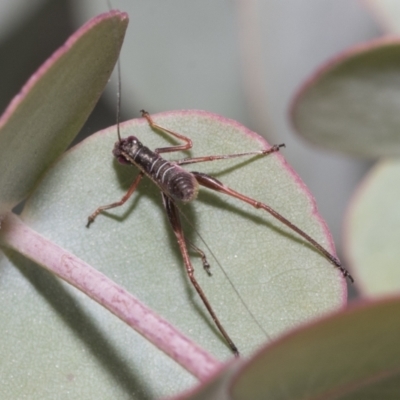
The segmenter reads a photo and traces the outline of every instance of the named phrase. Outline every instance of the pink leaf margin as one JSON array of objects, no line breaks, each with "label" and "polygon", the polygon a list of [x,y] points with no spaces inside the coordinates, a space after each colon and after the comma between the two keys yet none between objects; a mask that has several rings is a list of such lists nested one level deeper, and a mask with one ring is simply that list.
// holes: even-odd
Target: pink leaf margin
[{"label": "pink leaf margin", "polygon": [[17,95],[12,100],[0,118],[0,129],[4,126],[17,108],[36,84],[56,62],[66,54],[72,47],[83,36],[95,26],[108,19],[111,19],[116,17],[123,21],[129,19],[128,14],[117,10],[113,10],[106,13],[101,14],[95,17],[86,23],[80,28],[60,47],[48,58],[28,80]]},{"label": "pink leaf margin", "polygon": [[296,132],[302,136],[296,124],[296,120],[295,115],[297,106],[310,88],[318,83],[325,75],[346,62],[353,57],[358,56],[371,51],[378,50],[383,47],[400,46],[400,40],[398,36],[388,35],[381,38],[376,39],[363,43],[355,45],[336,55],[327,61],[314,71],[302,84],[295,93],[291,102],[289,109],[289,116],[292,126]]},{"label": "pink leaf margin", "polygon": [[[259,349],[251,358],[239,360],[235,362],[227,363],[224,369],[219,370],[213,376],[209,376],[205,381],[195,387],[170,398],[167,400],[189,400],[194,398],[203,399],[205,394],[214,394],[214,399],[217,392],[223,398],[237,398],[233,392],[236,383],[240,379],[254,367],[260,359],[264,359],[269,354],[291,345],[291,343],[299,337],[306,337],[325,327],[333,327],[344,322],[351,324],[353,320],[364,316],[371,310],[390,307],[394,306],[400,302],[400,297],[396,295],[389,295],[381,298],[377,300],[365,299],[359,301],[347,309],[334,311],[311,322],[304,323],[275,339]],[[347,394],[352,391],[361,387],[367,382],[374,382],[374,379],[380,377],[378,374],[372,377],[363,377],[363,379],[358,381],[351,381],[337,388],[337,393],[335,387],[335,393]],[[347,337],[338,335],[337,341],[346,341]],[[332,337],[327,338],[327,346],[334,343]],[[385,376],[391,376],[388,370]],[[325,362],[329,364],[329,358]],[[303,372],[299,370],[299,375]],[[326,395],[332,394],[328,392]]]}]

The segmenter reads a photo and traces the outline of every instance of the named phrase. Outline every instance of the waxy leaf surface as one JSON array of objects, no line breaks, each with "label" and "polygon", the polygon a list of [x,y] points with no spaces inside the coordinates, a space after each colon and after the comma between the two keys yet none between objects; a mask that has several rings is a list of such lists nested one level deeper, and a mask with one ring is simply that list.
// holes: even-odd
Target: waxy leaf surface
[{"label": "waxy leaf surface", "polygon": [[336,400],[378,399],[397,400],[400,392],[400,323],[397,317],[400,311],[400,299],[396,297],[374,302],[367,302],[295,330],[260,351],[253,359],[241,366],[232,365],[215,379],[194,393],[179,398],[179,400],[222,400],[239,399],[254,400],[258,399],[279,400],[315,399]]},{"label": "waxy leaf surface", "polygon": [[[124,206],[99,216],[89,229],[85,226],[89,216],[97,207],[120,199],[137,174],[136,168],[118,164],[111,154],[116,138],[116,128],[112,127],[91,137],[67,153],[51,168],[29,200],[22,216],[25,222],[46,237],[82,258],[124,287],[221,360],[233,357],[187,279],[179,251],[164,212],[159,191],[149,179],[144,179],[137,191]],[[212,277],[207,276],[197,255],[191,253],[197,278],[224,326],[244,356],[251,354],[261,344],[307,320],[343,306],[346,300],[346,286],[340,272],[295,234],[264,212],[224,195],[201,189],[197,200],[186,205],[179,205],[187,238],[205,252],[211,265]],[[44,370],[51,387],[38,389],[42,399],[46,390],[55,390],[62,381],[81,396],[129,398],[158,397],[177,393],[195,383],[195,379],[112,315],[84,296],[27,261],[9,254],[17,268],[6,265],[3,276],[1,320],[5,319],[13,335],[8,337],[1,359],[11,359],[17,348],[25,353],[28,363],[12,362],[1,376],[15,384],[31,370],[32,379]],[[330,234],[317,212],[312,198],[302,183],[279,153],[265,157],[249,157],[196,164],[186,168],[211,174],[233,188],[270,205],[333,252]],[[269,146],[261,138],[237,123],[206,112],[188,111],[154,115],[154,120],[161,125],[191,137],[194,143],[192,151],[165,155],[171,159],[192,156],[227,154],[258,150]],[[140,118],[121,125],[122,136],[134,135],[152,149],[169,145],[177,141],[150,129],[146,121]],[[234,286],[263,329],[256,324],[231,286]],[[27,326],[13,317],[18,313],[31,323]],[[222,273],[219,264],[223,267],[231,282]]]}]

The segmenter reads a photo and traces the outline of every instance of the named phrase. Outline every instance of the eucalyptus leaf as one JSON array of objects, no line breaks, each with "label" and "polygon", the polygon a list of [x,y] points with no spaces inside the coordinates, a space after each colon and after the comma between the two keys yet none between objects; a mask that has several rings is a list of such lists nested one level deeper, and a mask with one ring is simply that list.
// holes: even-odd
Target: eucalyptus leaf
[{"label": "eucalyptus leaf", "polygon": [[346,254],[356,277],[357,285],[365,295],[378,295],[400,292],[400,270],[399,266],[400,254],[399,242],[400,236],[400,213],[398,205],[398,201],[400,194],[400,160],[393,159],[382,161],[376,164],[366,177],[356,193],[350,205],[345,229],[346,245]]},{"label": "eucalyptus leaf", "polygon": [[349,50],[324,65],[304,86],[299,92],[292,106],[292,117],[294,125],[299,134],[314,143],[330,149],[341,151],[354,155],[367,157],[396,156],[400,155],[400,67],[400,43],[398,39],[385,38]]},{"label": "eucalyptus leaf", "polygon": [[339,400],[374,399],[397,400],[400,392],[399,368],[400,352],[400,321],[397,317],[400,311],[400,298],[396,297],[375,302],[367,302],[295,330],[264,348],[248,361],[239,365],[231,365],[216,377],[194,392],[178,398],[182,400],[228,400],[232,399],[261,400],[334,399]]},{"label": "eucalyptus leaf", "polygon": [[[48,172],[28,201],[21,217],[31,227],[92,265],[120,284],[222,361],[233,356],[187,279],[178,247],[163,210],[159,189],[146,177],[127,204],[99,216],[88,230],[85,225],[88,217],[97,207],[120,199],[137,174],[136,168],[119,165],[111,154],[116,137],[116,128],[112,127],[91,137],[68,152]],[[220,194],[201,188],[197,201],[180,206],[187,237],[205,252],[211,265],[212,277],[207,276],[197,255],[192,256],[197,278],[224,326],[244,356],[251,354],[262,344],[305,321],[343,306],[346,300],[346,285],[339,271],[314,249],[268,214]],[[3,262],[1,321],[7,320],[8,331],[19,331],[8,338],[0,359],[9,360],[15,352],[27,354],[29,362],[3,362],[1,377],[12,393],[13,385],[28,376],[34,381],[37,374],[46,374],[55,391],[63,381],[68,387],[70,398],[98,397],[105,398],[150,398],[171,395],[191,386],[195,381],[190,375],[107,312],[80,293],[8,251],[8,258],[17,268]],[[278,153],[265,157],[242,158],[195,164],[189,169],[209,173],[233,188],[272,206],[331,251],[333,245],[326,226],[317,213],[314,201],[299,178]],[[209,113],[194,111],[166,113],[152,116],[157,123],[192,138],[195,147],[189,152],[165,154],[170,159],[192,156],[227,154],[258,150],[268,146],[263,139],[237,123]],[[135,135],[151,148],[168,146],[177,141],[150,129],[146,121],[140,118],[121,125],[122,136]],[[258,326],[242,303],[235,289],[263,329]],[[48,386],[38,388],[41,398],[46,398]],[[221,270],[222,265],[231,282]],[[22,287],[23,299],[18,299]],[[90,390],[86,385],[90,375]]]},{"label": "eucalyptus leaf", "polygon": [[231,399],[258,399],[283,400],[296,399],[336,399],[340,400],[375,399],[395,400],[399,398],[400,388],[399,370],[400,364],[400,321],[398,317],[400,310],[400,298],[394,298],[353,308],[305,328],[294,332],[263,351],[238,373],[237,379],[231,388]]},{"label": "eucalyptus leaf", "polygon": [[69,38],[66,43],[49,58],[28,81],[6,110],[0,120],[0,214],[11,209],[26,197],[43,173],[65,150],[79,131],[94,107],[110,76],[119,55],[128,21],[127,15],[117,10],[101,15],[91,20]]}]

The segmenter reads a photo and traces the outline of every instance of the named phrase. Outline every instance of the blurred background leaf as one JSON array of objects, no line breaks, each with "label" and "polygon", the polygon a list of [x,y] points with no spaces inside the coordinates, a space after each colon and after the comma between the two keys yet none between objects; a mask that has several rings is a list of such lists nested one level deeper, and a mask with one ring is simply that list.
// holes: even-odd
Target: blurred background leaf
[{"label": "blurred background leaf", "polygon": [[93,109],[110,76],[118,57],[128,21],[127,14],[115,13],[104,14],[84,26],[68,39],[30,78],[21,90],[14,98],[0,119],[0,212],[9,211],[24,199],[33,188],[43,173],[68,147]]}]

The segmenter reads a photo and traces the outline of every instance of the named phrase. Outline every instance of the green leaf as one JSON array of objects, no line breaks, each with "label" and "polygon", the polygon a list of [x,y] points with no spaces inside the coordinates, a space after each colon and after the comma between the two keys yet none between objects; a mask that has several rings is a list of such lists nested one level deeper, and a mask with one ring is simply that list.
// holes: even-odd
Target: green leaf
[{"label": "green leaf", "polygon": [[[137,174],[135,168],[117,164],[111,153],[117,134],[114,126],[91,137],[70,151],[50,170],[29,200],[22,216],[25,222],[43,235],[94,266],[128,290],[221,360],[232,355],[187,279],[177,244],[166,219],[158,189],[146,177],[127,204],[98,217],[88,230],[85,226],[88,217],[97,207],[120,199]],[[264,212],[220,194],[201,189],[197,201],[180,206],[188,238],[205,252],[211,265],[212,277],[206,275],[197,256],[192,256],[197,278],[224,326],[244,356],[254,352],[259,345],[307,320],[344,305],[346,298],[346,287],[340,272],[295,234]],[[2,360],[10,360],[18,347],[26,356],[25,364],[3,362],[2,380],[17,382],[24,378],[29,369],[33,382],[38,374],[47,376],[47,382],[75,382],[72,389],[79,399],[90,392],[92,397],[139,398],[145,393],[148,398],[170,395],[193,385],[194,379],[108,312],[81,294],[28,262],[8,252],[9,257],[17,268],[3,265],[1,322],[7,321],[8,331],[13,332],[3,347]],[[278,153],[270,156],[226,160],[197,164],[186,169],[210,173],[231,187],[270,205],[333,252],[331,238],[324,223],[317,214],[313,200],[300,180]],[[226,154],[258,150],[267,146],[261,138],[237,123],[206,112],[188,111],[154,115],[155,121],[161,125],[191,137],[194,143],[193,151],[166,155],[172,159],[190,156]],[[127,122],[121,128],[122,136],[135,135],[152,149],[176,142],[150,129],[146,121],[141,119]],[[255,323],[220,269],[218,263],[223,266],[232,283],[265,331]],[[51,389],[47,386],[37,388],[41,398]],[[54,368],[54,353],[60,369]],[[21,321],[32,321],[22,329]],[[196,232],[205,240],[206,246]]]},{"label": "green leaf", "polygon": [[400,363],[400,323],[398,317],[400,310],[400,298],[396,298],[364,303],[295,330],[264,348],[249,360],[238,364],[232,364],[214,378],[192,393],[178,399],[205,400],[244,399],[248,400],[263,399],[273,400],[322,399],[348,400],[365,399],[374,399],[397,400],[400,389],[399,371]]},{"label": "green leaf", "polygon": [[303,137],[321,146],[359,156],[374,157],[400,155],[400,115],[399,111],[400,99],[400,44],[399,39],[382,39],[352,49],[329,62],[318,71],[313,78],[308,80],[297,96],[292,107],[292,117],[295,128]]},{"label": "green leaf", "polygon": [[126,13],[114,11],[99,16],[90,21],[68,39],[66,43],[49,58],[30,79],[11,103],[0,120],[0,214],[11,209],[26,197],[43,173],[66,149],[82,126],[95,105],[109,78],[118,57],[128,21]]},{"label": "green leaf", "polygon": [[231,385],[231,399],[256,399],[282,400],[297,399],[335,399],[339,400],[374,399],[397,400],[400,392],[400,320],[398,316],[400,312],[400,299],[396,298],[353,308],[326,319],[320,322],[293,332],[263,351],[237,374],[237,380]]},{"label": "green leaf", "polygon": [[399,243],[400,233],[400,214],[398,204],[400,193],[400,162],[396,160],[386,160],[376,164],[366,177],[356,193],[349,209],[346,225],[346,255],[352,265],[357,284],[362,292],[367,295],[376,295],[400,291],[400,271],[399,267],[400,253]]}]

